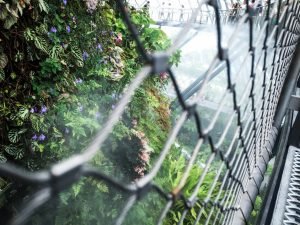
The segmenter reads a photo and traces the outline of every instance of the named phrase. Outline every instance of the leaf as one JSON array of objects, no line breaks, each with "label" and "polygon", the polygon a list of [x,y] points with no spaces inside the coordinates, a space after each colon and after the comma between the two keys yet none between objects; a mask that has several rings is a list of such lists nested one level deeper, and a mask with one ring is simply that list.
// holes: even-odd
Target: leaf
[{"label": "leaf", "polygon": [[192,207],[190,211],[194,219],[196,219],[197,215],[197,213],[196,213],[194,208],[193,209]]},{"label": "leaf", "polygon": [[4,163],[8,160],[7,159],[3,154],[4,153],[0,153],[0,163]]},{"label": "leaf", "polygon": [[109,192],[109,190],[107,186],[104,182],[98,182],[97,185],[97,187],[100,192],[107,193]]},{"label": "leaf", "polygon": [[39,26],[35,28],[37,29],[35,29],[37,33],[37,34],[44,35],[42,34],[47,34],[48,32],[48,26],[46,24],[42,24]]},{"label": "leaf", "polygon": [[11,78],[14,79],[17,77],[16,73],[12,72],[10,75]]},{"label": "leaf", "polygon": [[60,53],[64,52],[63,51],[63,50],[62,46],[58,45],[56,45],[52,48],[51,53],[51,57],[54,58],[59,58]]},{"label": "leaf", "polygon": [[3,27],[6,29],[10,29],[12,25],[13,26],[16,22],[17,24],[17,17],[11,16],[13,15],[8,15],[5,20]]},{"label": "leaf", "polygon": [[44,38],[37,36],[36,36],[34,40],[35,46],[39,49],[46,53],[47,54],[49,54],[48,48],[48,44],[46,40]]},{"label": "leaf", "polygon": [[12,131],[11,129],[8,133],[8,137],[9,141],[13,143],[17,143],[20,139],[20,134],[19,136],[18,130],[14,129]]},{"label": "leaf", "polygon": [[61,19],[59,15],[57,14],[55,14],[55,19],[56,19],[58,23],[63,24],[64,24],[65,21]]},{"label": "leaf", "polygon": [[48,13],[49,11],[49,7],[47,3],[43,0],[38,0],[39,4],[40,10],[45,12]]},{"label": "leaf", "polygon": [[81,185],[80,184],[76,184],[78,185],[75,185],[72,187],[74,194],[75,197],[79,194],[81,189]]},{"label": "leaf", "polygon": [[83,62],[82,53],[80,49],[76,46],[72,46],[71,48],[71,52],[72,56],[76,59],[76,62],[77,66],[78,66],[82,67],[83,66]]},{"label": "leaf", "polygon": [[2,20],[6,19],[6,18],[8,15],[8,11],[4,8],[0,7],[0,20]]},{"label": "leaf", "polygon": [[57,128],[53,127],[54,135],[54,137],[58,138],[62,138],[63,136],[63,135]]},{"label": "leaf", "polygon": [[44,117],[40,117],[33,115],[31,115],[30,118],[32,124],[32,128],[33,127],[35,131],[40,132],[40,129],[41,131],[43,127]]},{"label": "leaf", "polygon": [[27,41],[31,41],[35,39],[36,35],[35,35],[34,31],[30,30],[32,29],[27,28],[24,32],[24,36]]},{"label": "leaf", "polygon": [[22,129],[20,130],[14,129],[10,130],[8,133],[8,137],[9,141],[13,143],[17,143],[20,139],[21,138],[21,134],[25,133],[27,129]]},{"label": "leaf", "polygon": [[43,152],[44,150],[44,146],[41,144],[39,144],[35,141],[34,140],[31,144],[32,150],[36,152],[39,151],[39,152]]},{"label": "leaf", "polygon": [[3,69],[1,67],[0,69],[0,82],[5,80],[5,74]]},{"label": "leaf", "polygon": [[59,195],[60,199],[63,204],[68,205],[68,201],[71,196],[72,195],[68,192],[63,192],[65,193],[60,193]]},{"label": "leaf", "polygon": [[15,156],[15,159],[22,159],[23,158],[25,153],[24,149],[20,148],[18,148],[18,150]]},{"label": "leaf", "polygon": [[10,146],[6,146],[4,147],[5,153],[6,151],[9,155],[16,156],[18,152],[18,148],[17,147],[13,145],[8,145]]},{"label": "leaf", "polygon": [[13,17],[18,18],[19,17],[17,11],[18,11],[16,7],[15,9],[10,8],[10,5],[8,4],[6,4],[6,8],[8,11],[9,12],[10,12]]},{"label": "leaf", "polygon": [[18,10],[21,16],[23,15],[23,7],[22,6],[18,1],[17,6]]},{"label": "leaf", "polygon": [[6,54],[2,53],[0,53],[0,69],[1,69],[5,68],[8,62],[8,58]]},{"label": "leaf", "polygon": [[19,110],[18,115],[18,117],[22,119],[26,119],[28,117],[29,113],[29,112],[28,108],[22,106]]}]

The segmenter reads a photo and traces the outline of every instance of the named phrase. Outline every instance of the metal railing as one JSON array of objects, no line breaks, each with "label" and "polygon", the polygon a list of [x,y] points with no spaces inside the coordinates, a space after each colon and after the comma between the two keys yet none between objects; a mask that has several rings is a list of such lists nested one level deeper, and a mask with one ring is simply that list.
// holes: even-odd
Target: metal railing
[{"label": "metal railing", "polygon": [[[160,25],[177,26],[181,26],[185,23],[191,20],[195,26],[195,24],[214,24],[216,21],[216,17],[214,11],[208,7],[204,10],[200,8],[198,15],[192,20],[191,19],[193,16],[195,10],[199,10],[196,8],[191,8],[187,9],[183,8],[174,8],[162,7],[160,8],[151,8],[149,9],[151,17]],[[232,24],[237,22],[246,12],[246,8],[240,6],[236,8],[226,9],[219,9],[218,13],[222,24]],[[251,9],[251,15],[256,23],[258,23],[265,18],[265,15],[267,8],[266,6],[256,6]],[[271,10],[273,5],[271,4]]]},{"label": "metal railing", "polygon": [[[267,166],[277,134],[277,128],[273,127],[273,120],[281,90],[284,82],[297,45],[300,32],[300,17],[298,1],[286,1],[278,0],[271,9],[271,4],[266,6],[263,22],[254,43],[254,35],[255,25],[254,18],[249,14],[250,9],[248,0],[246,9],[235,25],[235,30],[229,39],[226,49],[222,44],[223,38],[221,17],[216,0],[207,0],[199,1],[199,9],[195,10],[172,45],[166,52],[159,54],[149,54],[144,47],[126,9],[125,4],[122,0],[116,0],[118,8],[133,36],[140,54],[145,61],[145,65],[136,76],[102,128],[82,153],[54,165],[51,169],[38,172],[29,172],[8,163],[0,164],[0,175],[25,184],[31,184],[37,187],[36,191],[22,207],[20,212],[12,218],[9,224],[14,225],[26,224],[30,216],[43,205],[83,177],[92,177],[128,195],[125,205],[112,224],[122,224],[133,206],[151,192],[157,193],[165,202],[156,224],[163,224],[166,217],[172,206],[179,201],[183,202],[183,207],[177,224],[185,224],[185,220],[192,210],[196,211],[195,225],[204,220],[206,224],[246,224],[250,214]],[[100,150],[133,96],[134,92],[148,76],[157,74],[167,72],[170,77],[177,96],[181,113],[170,132],[165,144],[157,160],[145,176],[133,183],[127,184],[122,183],[107,175],[102,171],[91,167],[87,164]],[[202,4],[213,8],[217,38],[217,52],[205,73],[201,83],[195,92],[196,96],[192,102],[185,101],[169,63],[169,59],[182,43],[186,34],[191,29],[192,24],[199,14]],[[178,134],[188,119],[194,119],[197,130],[198,140],[189,158],[179,183],[171,190],[166,190],[156,184],[154,180],[162,166]],[[221,98],[218,109],[214,114],[208,126],[203,126],[202,119],[197,107],[203,93],[206,88],[215,68],[225,63],[226,80],[226,89]],[[243,54],[243,62],[235,74],[232,71],[231,57],[232,45],[236,33],[246,25],[249,27],[248,34],[248,51]],[[185,196],[182,191],[189,177],[191,169],[195,165],[197,157],[204,142],[208,143],[210,152],[201,175],[197,178],[198,182],[189,196]],[[232,113],[219,140],[215,141],[211,135],[213,129],[228,96],[232,98]],[[213,164],[217,167],[214,178],[204,199],[198,197],[198,193]],[[246,85],[241,95],[236,92],[239,85],[236,81],[246,63],[250,64]],[[230,126],[234,126],[234,134],[226,149],[220,148]],[[218,182],[217,192],[213,197],[212,193]],[[137,220],[135,224],[141,224]]]}]

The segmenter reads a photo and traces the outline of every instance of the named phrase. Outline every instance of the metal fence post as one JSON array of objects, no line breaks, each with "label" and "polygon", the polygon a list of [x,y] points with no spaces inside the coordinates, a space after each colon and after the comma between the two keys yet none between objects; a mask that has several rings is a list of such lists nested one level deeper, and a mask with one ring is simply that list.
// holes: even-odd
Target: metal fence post
[{"label": "metal fence post", "polygon": [[293,93],[295,89],[294,87],[296,86],[300,70],[300,42],[298,42],[294,55],[293,59],[292,60],[285,80],[279,100],[276,111],[275,113],[273,126],[279,129],[281,125],[284,116],[288,107],[290,100],[291,96]]}]

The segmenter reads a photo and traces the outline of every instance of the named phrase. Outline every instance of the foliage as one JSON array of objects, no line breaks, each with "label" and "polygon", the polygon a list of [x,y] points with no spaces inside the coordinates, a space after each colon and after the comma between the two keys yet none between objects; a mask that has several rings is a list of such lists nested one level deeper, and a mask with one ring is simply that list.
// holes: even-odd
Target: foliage
[{"label": "foliage", "polygon": [[250,224],[255,224],[255,220],[258,218],[259,212],[262,206],[262,198],[261,196],[257,196],[256,201],[255,199],[254,207],[251,213]]}]

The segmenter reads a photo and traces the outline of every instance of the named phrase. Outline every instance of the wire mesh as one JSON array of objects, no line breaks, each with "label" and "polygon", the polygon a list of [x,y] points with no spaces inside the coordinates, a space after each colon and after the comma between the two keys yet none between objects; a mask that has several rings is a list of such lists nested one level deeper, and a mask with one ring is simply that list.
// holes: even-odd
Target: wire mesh
[{"label": "wire mesh", "polygon": [[[21,210],[10,222],[10,224],[25,224],[29,217],[43,205],[83,177],[92,177],[105,183],[126,194],[127,200],[113,223],[117,225],[122,224],[132,209],[136,205],[151,193],[155,193],[165,201],[156,224],[163,224],[168,213],[178,202],[182,203],[181,213],[177,224],[185,224],[186,217],[190,214],[195,214],[193,224],[240,224],[247,223],[249,207],[253,207],[255,198],[276,137],[276,131],[272,126],[273,118],[284,81],[298,41],[300,28],[299,17],[299,6],[298,1],[282,0],[275,2],[267,2],[258,15],[253,14],[253,8],[247,0],[245,9],[221,11],[217,0],[208,0],[198,1],[193,11],[186,17],[180,19],[187,18],[181,31],[170,48],[166,52],[151,54],[146,51],[143,45],[126,9],[126,3],[121,0],[116,0],[117,6],[134,38],[139,52],[146,64],[135,77],[103,127],[83,152],[53,166],[49,171],[29,172],[20,169],[8,163],[0,165],[0,175],[11,178],[18,182],[36,185],[38,188]],[[145,176],[131,184],[124,184],[107,175],[101,171],[86,164],[95,156],[106,140],[130,101],[134,92],[147,77],[164,72],[168,72],[175,90],[181,112],[170,132],[167,140],[156,162]],[[207,16],[201,9],[203,6],[211,8],[210,14],[216,31],[217,39],[216,43],[217,52],[203,76],[200,82],[188,97],[193,96],[192,101],[186,101],[187,97],[181,92],[172,68],[168,62],[173,53],[185,42],[186,35],[192,28],[194,23],[199,23],[199,14]],[[180,180],[172,190],[166,190],[156,184],[155,180],[181,129],[188,119],[193,119],[197,130],[197,143],[189,156]],[[225,71],[227,84],[217,109],[208,125],[204,128],[199,107],[203,93],[212,78],[215,69],[220,67]],[[182,191],[188,180],[192,168],[195,164],[205,142],[209,147],[210,151],[193,191],[187,197]],[[233,44],[236,33],[248,26],[247,52],[243,54],[242,63],[233,73]],[[231,98],[232,111],[220,138],[216,140],[211,134],[225,104],[226,98]],[[199,198],[198,193],[206,179],[212,166],[218,167],[204,198]],[[241,95],[236,92],[239,87],[238,77],[243,75],[242,71],[246,63],[249,63],[246,85]],[[235,30],[225,46],[222,25],[229,21],[235,25]],[[222,146],[225,138],[231,128],[235,129],[226,150]],[[258,25],[260,29],[254,29]],[[141,224],[137,220],[135,224]]]}]

